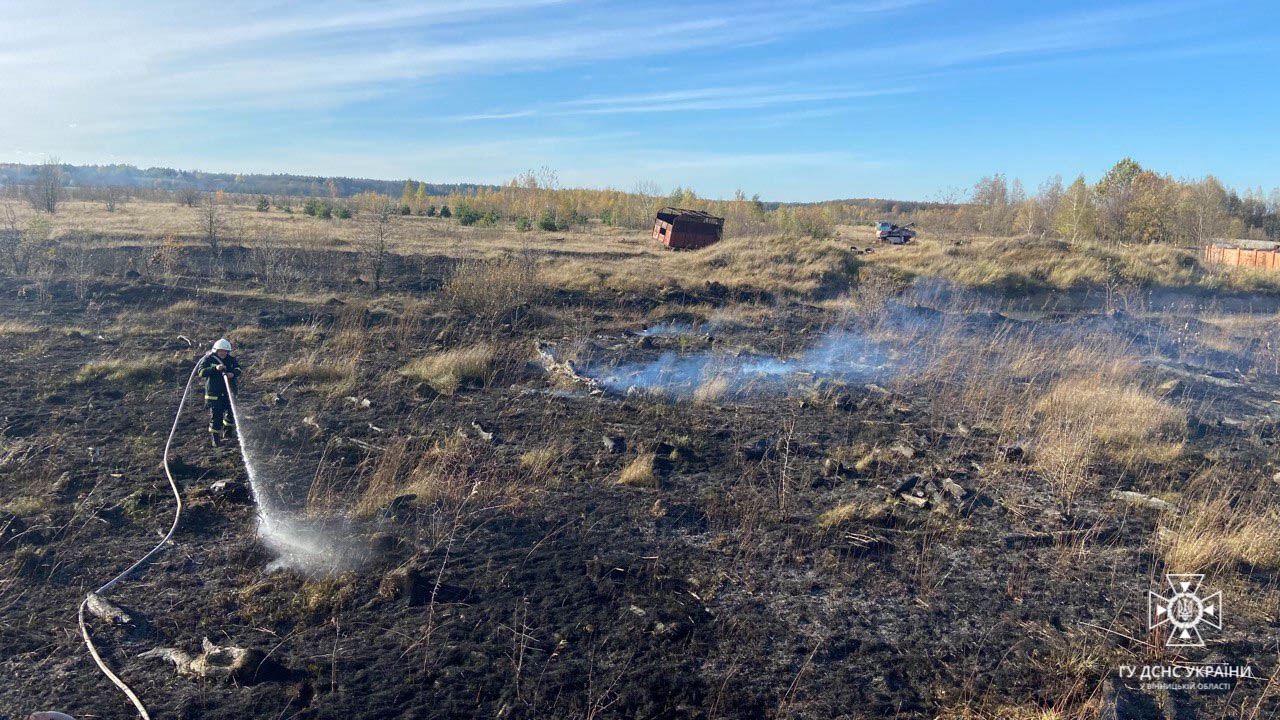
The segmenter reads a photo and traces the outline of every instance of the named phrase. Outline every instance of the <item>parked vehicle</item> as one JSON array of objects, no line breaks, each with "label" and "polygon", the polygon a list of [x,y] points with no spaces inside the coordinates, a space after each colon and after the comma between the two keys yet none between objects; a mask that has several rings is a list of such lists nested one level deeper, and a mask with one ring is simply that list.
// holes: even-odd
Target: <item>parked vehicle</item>
[{"label": "parked vehicle", "polygon": [[917,234],[915,230],[909,230],[914,224],[913,222],[903,226],[899,226],[888,222],[882,222],[877,225],[876,237],[881,240],[894,244],[905,244],[915,238]]}]

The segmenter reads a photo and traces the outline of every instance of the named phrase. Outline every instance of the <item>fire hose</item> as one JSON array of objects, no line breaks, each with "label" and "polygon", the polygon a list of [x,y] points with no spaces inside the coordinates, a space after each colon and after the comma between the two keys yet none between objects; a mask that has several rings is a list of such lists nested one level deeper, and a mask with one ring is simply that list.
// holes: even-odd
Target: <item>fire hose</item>
[{"label": "fire hose", "polygon": [[[169,460],[170,448],[193,381],[205,359],[211,355],[212,351],[199,358],[187,381],[170,431],[164,447],[163,458],[163,468],[174,496],[176,504],[173,523],[161,541],[147,553],[104,585],[85,597],[78,609],[78,621],[81,634],[88,649],[98,667],[130,700],[143,720],[150,720],[150,716],[142,702],[126,683],[113,672],[101,658],[92,640],[85,622],[85,610],[93,596],[102,596],[131,574],[146,564],[169,543],[178,526],[183,506],[181,495],[170,469]],[[232,397],[229,382],[224,374],[223,381],[227,386],[228,398]]]}]

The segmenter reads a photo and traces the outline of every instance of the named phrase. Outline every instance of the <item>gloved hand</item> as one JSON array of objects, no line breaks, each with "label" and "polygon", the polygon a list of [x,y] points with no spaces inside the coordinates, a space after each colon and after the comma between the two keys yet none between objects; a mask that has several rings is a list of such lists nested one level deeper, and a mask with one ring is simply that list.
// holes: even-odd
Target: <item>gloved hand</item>
[{"label": "gloved hand", "polygon": [[223,373],[227,372],[227,369],[225,365],[221,364],[219,364],[214,368],[218,371]]}]

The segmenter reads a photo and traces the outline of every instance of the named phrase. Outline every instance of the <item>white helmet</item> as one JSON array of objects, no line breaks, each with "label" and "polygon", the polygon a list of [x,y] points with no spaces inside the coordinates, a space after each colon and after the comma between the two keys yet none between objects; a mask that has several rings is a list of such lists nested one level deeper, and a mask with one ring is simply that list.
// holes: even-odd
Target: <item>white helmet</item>
[{"label": "white helmet", "polygon": [[225,350],[229,352],[233,349],[232,348],[231,344],[227,339],[223,338],[215,342],[213,346],[213,351],[221,350]]}]

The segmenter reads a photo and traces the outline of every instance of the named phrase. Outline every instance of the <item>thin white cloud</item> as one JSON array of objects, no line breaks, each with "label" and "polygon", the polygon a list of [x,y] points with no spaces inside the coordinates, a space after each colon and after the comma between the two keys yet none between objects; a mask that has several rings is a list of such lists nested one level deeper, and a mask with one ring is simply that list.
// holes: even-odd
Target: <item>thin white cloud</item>
[{"label": "thin white cloud", "polygon": [[836,87],[800,89],[781,86],[741,86],[700,88],[613,96],[598,96],[568,100],[536,108],[458,116],[453,120],[500,120],[542,117],[636,114],[760,109],[775,106],[793,106],[847,101],[854,99],[913,93],[914,87],[883,88]]}]

